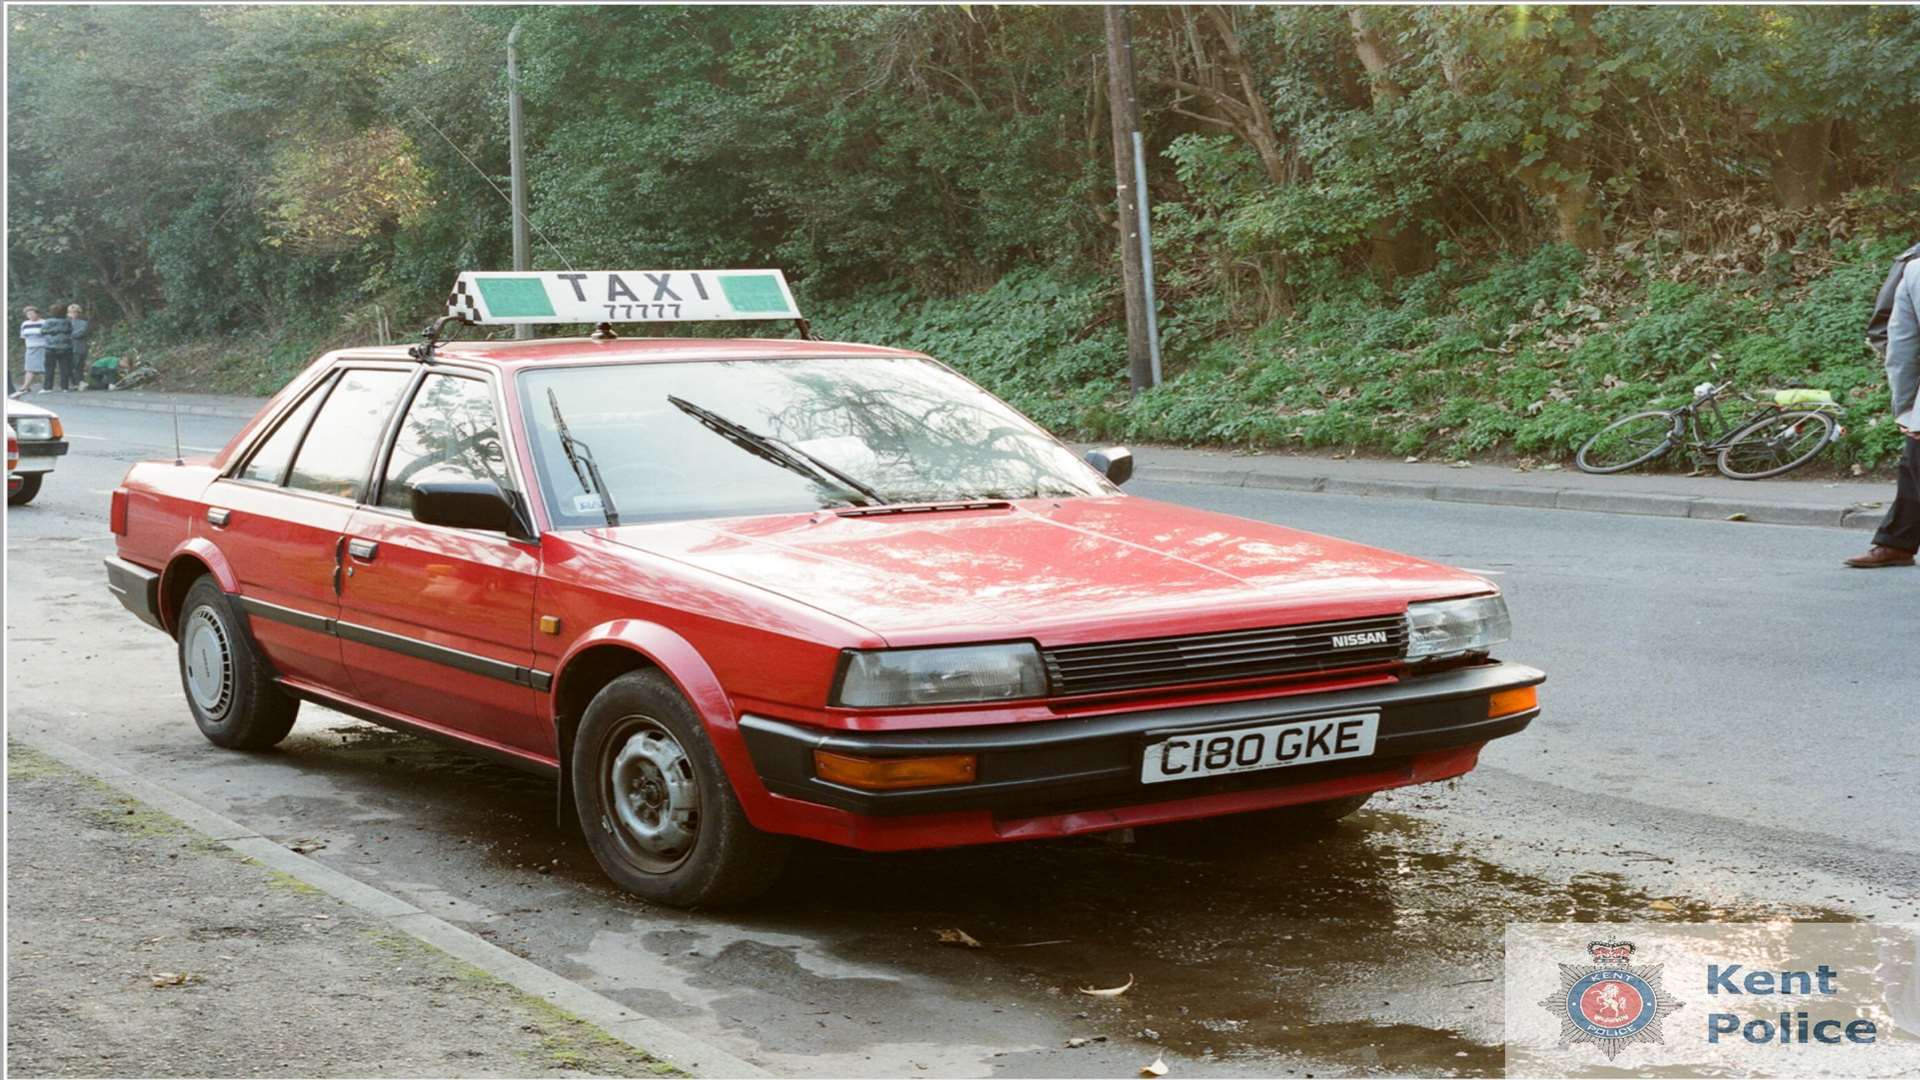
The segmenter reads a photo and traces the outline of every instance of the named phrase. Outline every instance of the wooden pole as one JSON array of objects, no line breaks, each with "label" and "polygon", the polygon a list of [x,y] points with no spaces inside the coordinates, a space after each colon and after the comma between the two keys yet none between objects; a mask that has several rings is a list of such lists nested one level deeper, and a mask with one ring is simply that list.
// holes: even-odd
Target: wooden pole
[{"label": "wooden pole", "polygon": [[1150,342],[1141,237],[1139,194],[1136,190],[1132,140],[1140,125],[1128,10],[1123,4],[1105,7],[1109,95],[1118,211],[1117,218],[1124,282],[1130,388],[1135,395],[1153,385],[1152,352]]}]

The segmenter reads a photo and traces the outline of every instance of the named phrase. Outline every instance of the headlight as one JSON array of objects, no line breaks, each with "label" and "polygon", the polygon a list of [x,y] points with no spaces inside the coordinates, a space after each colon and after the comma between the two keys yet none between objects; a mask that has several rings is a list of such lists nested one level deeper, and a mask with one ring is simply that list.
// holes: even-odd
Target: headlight
[{"label": "headlight", "polygon": [[1410,604],[1408,610],[1410,635],[1407,656],[1409,660],[1450,658],[1468,653],[1483,652],[1509,640],[1511,629],[1507,608],[1503,596],[1496,594],[1465,599]]},{"label": "headlight", "polygon": [[835,697],[835,704],[852,707],[874,707],[957,703],[1040,697],[1046,693],[1046,680],[1038,648],[1030,643],[848,652]]},{"label": "headlight", "polygon": [[52,439],[52,421],[47,417],[21,417],[10,421],[14,427],[19,439],[31,441]]}]

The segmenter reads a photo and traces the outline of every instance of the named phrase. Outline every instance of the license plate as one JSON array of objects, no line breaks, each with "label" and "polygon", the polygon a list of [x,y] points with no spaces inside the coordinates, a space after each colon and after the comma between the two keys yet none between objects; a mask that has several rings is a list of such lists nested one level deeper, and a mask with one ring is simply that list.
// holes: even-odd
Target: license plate
[{"label": "license plate", "polygon": [[1147,784],[1318,763],[1325,761],[1369,756],[1373,753],[1380,714],[1373,712],[1251,726],[1192,734],[1178,735],[1147,745],[1143,757],[1140,782]]}]

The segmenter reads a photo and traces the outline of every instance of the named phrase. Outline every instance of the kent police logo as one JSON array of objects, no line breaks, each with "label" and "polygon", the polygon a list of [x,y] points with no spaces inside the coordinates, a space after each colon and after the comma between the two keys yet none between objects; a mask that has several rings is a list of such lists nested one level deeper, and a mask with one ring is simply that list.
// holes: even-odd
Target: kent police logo
[{"label": "kent police logo", "polygon": [[1633,965],[1629,962],[1635,947],[1629,942],[1592,942],[1587,948],[1595,964],[1559,964],[1561,983],[1559,991],[1538,1003],[1562,1020],[1559,1043],[1563,1047],[1582,1042],[1598,1045],[1611,1062],[1623,1047],[1636,1043],[1664,1043],[1662,1020],[1683,1005],[1661,987],[1663,965]]}]

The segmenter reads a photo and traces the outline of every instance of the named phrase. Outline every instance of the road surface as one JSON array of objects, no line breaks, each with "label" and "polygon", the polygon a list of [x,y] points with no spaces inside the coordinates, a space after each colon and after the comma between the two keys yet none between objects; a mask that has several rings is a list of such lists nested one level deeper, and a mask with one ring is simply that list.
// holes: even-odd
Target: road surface
[{"label": "road surface", "polygon": [[[1442,559],[1494,575],[1510,595],[1516,638],[1503,654],[1549,671],[1542,719],[1522,735],[1495,743],[1462,782],[1390,793],[1325,837],[1292,841],[1222,828],[1216,841],[1194,848],[1082,840],[882,857],[809,847],[768,902],[744,913],[686,913],[650,907],[612,889],[580,843],[557,828],[544,782],[309,706],[283,747],[262,756],[221,752],[200,739],[183,704],[170,641],[123,613],[103,586],[108,493],[132,460],[173,454],[171,417],[60,403],[73,447],[34,505],[8,512],[8,709],[11,732],[56,737],[284,842],[323,843],[312,858],[424,908],[638,1011],[674,1024],[775,1072],[820,1075],[1128,1075],[1163,1053],[1176,1076],[1369,1072],[1489,1074],[1500,1071],[1500,934],[1509,921],[1749,918],[1920,919],[1920,676],[1912,673],[1920,571],[1845,572],[1837,562],[1863,544],[1859,532],[1136,482],[1132,493],[1270,520]],[[219,447],[240,421],[183,416],[180,431],[189,456]],[[962,928],[986,948],[941,946],[936,930]],[[1136,989],[1115,999],[1077,993],[1131,979]]]}]

